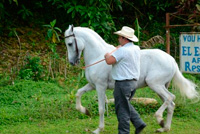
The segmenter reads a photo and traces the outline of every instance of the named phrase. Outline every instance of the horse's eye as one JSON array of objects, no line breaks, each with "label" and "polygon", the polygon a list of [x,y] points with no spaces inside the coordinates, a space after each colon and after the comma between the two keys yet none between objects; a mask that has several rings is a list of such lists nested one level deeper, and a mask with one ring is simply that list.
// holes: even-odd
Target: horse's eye
[{"label": "horse's eye", "polygon": [[68,43],[69,46],[72,46],[72,43]]}]

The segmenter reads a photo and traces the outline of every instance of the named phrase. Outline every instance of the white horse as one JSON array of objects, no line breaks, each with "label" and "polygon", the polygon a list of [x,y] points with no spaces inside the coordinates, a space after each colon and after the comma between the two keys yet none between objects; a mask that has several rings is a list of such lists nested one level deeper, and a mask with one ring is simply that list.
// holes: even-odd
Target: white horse
[{"label": "white horse", "polygon": [[[156,131],[161,132],[168,131],[170,130],[172,118],[175,106],[174,100],[176,96],[168,91],[168,87],[172,78],[175,85],[179,88],[181,93],[190,99],[194,98],[199,97],[198,92],[194,89],[196,88],[195,84],[184,78],[182,74],[179,70],[178,66],[173,57],[166,53],[160,50],[156,49],[141,50],[141,63],[140,67],[141,73],[138,83],[137,89],[147,86],[157,93],[164,103],[162,105],[156,112],[155,115],[158,123],[160,124],[161,128]],[[68,29],[65,32],[65,42],[67,47],[68,55],[68,59],[70,64],[74,65],[78,64],[82,53],[83,52],[85,64],[86,66],[96,62],[104,58],[105,53],[113,51],[115,47],[106,43],[97,33],[92,30],[88,28],[78,27],[74,27],[70,25]],[[85,75],[88,82],[85,86],[79,89],[76,94],[76,109],[88,115],[90,114],[87,109],[81,105],[81,97],[84,93],[94,89],[96,89],[98,97],[98,105],[100,118],[99,127],[92,133],[98,133],[104,129],[104,118],[105,106],[106,94],[105,96],[106,89],[114,89],[114,81],[111,76],[112,65],[107,65],[104,61],[89,67],[85,69]],[[163,113],[166,108],[167,110],[167,116],[166,121],[164,124]]]}]

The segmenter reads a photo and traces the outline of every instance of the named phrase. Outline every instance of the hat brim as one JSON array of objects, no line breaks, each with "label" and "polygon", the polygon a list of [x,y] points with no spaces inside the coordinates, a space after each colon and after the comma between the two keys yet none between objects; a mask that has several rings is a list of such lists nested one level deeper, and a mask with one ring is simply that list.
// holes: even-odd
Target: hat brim
[{"label": "hat brim", "polygon": [[118,31],[113,33],[124,37],[134,42],[138,42],[140,40],[134,35],[131,37],[128,36],[123,34],[121,31]]}]

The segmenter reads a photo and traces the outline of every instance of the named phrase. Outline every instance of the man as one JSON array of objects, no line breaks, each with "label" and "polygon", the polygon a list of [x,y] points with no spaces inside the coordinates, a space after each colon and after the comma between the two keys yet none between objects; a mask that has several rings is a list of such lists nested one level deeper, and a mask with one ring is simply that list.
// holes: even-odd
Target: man
[{"label": "man", "polygon": [[118,121],[118,133],[121,134],[129,134],[130,132],[130,120],[136,129],[135,134],[139,134],[146,126],[146,124],[140,118],[140,116],[134,108],[130,103],[130,98],[134,95],[139,77],[140,73],[140,48],[132,43],[134,42],[138,42],[138,38],[134,35],[134,31],[131,27],[123,26],[121,30],[114,33],[118,35],[119,36],[118,40],[121,47],[119,47],[116,51],[111,54],[107,53],[104,55],[106,63],[109,65],[112,65],[112,76],[115,81],[114,97],[115,101],[115,108]]}]

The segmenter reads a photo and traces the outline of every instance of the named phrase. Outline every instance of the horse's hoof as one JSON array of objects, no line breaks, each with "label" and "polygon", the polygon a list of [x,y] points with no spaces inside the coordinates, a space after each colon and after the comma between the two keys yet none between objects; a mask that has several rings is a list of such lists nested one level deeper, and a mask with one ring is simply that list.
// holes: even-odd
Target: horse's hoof
[{"label": "horse's hoof", "polygon": [[159,128],[161,129],[157,129],[156,132],[159,133],[171,131],[170,130],[169,128]]},{"label": "horse's hoof", "polygon": [[159,129],[158,130],[157,128],[156,133],[160,133],[164,132],[164,129],[162,128]]},{"label": "horse's hoof", "polygon": [[161,120],[162,121],[158,124],[163,128],[164,128],[164,120]]},{"label": "horse's hoof", "polygon": [[100,130],[98,127],[96,130],[91,133],[98,134],[99,134]]},{"label": "horse's hoof", "polygon": [[91,116],[90,112],[86,109],[85,114],[89,116]]}]

